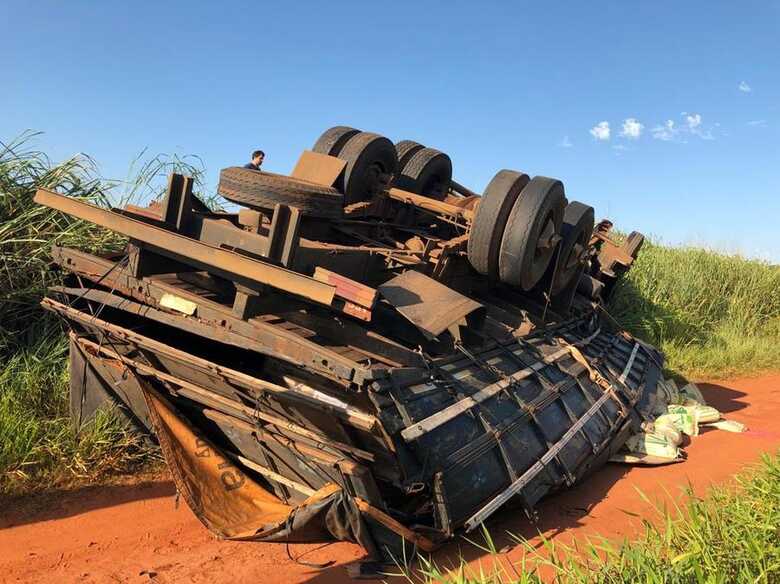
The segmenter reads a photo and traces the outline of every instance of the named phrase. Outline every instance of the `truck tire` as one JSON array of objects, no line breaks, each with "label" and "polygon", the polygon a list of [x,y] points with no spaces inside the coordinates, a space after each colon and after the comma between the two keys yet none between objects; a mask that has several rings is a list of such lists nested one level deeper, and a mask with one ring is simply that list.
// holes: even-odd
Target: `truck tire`
[{"label": "truck tire", "polygon": [[340,186],[344,196],[344,204],[349,205],[360,201],[369,200],[374,193],[387,187],[391,179],[396,173],[398,164],[395,147],[391,141],[384,137],[373,133],[365,132],[360,132],[349,139],[337,156],[347,162],[343,176],[343,182]]},{"label": "truck tire", "polygon": [[335,126],[325,131],[318,139],[312,148],[312,151],[322,154],[333,156],[337,156],[343,148],[347,141],[352,137],[360,132],[360,130],[345,126]]},{"label": "truck tire", "polygon": [[425,147],[421,144],[411,140],[403,140],[395,144],[398,161],[398,168],[402,169],[411,156]]},{"label": "truck tire", "polygon": [[398,188],[438,200],[442,200],[446,197],[449,190],[452,177],[452,164],[449,156],[435,149],[426,147],[418,150],[412,155],[400,169],[399,175],[396,181]]},{"label": "truck tire", "polygon": [[530,180],[527,174],[513,170],[503,169],[496,174],[485,189],[472,224],[467,245],[467,252],[469,261],[476,271],[494,280],[498,280],[498,265],[500,246],[508,216],[520,193]]},{"label": "truck tire", "polygon": [[502,239],[499,256],[499,276],[501,281],[509,285],[520,287],[523,291],[530,291],[544,276],[556,247],[549,244],[551,237],[560,232],[566,202],[563,185],[559,180],[536,175],[525,187],[517,199],[509,215]]},{"label": "truck tire", "polygon": [[273,210],[277,203],[296,207],[305,215],[324,218],[337,218],[343,215],[343,197],[336,189],[285,176],[238,167],[232,167],[221,170],[218,188],[218,193],[227,199],[238,204],[266,212]]},{"label": "truck tire", "polygon": [[[577,201],[572,201],[565,209],[561,231],[562,239],[559,246],[557,269],[550,290],[552,295],[556,295],[562,292],[572,281],[575,276],[580,270],[584,261],[584,255],[594,228],[594,208]],[[556,267],[551,262],[551,269]]]}]

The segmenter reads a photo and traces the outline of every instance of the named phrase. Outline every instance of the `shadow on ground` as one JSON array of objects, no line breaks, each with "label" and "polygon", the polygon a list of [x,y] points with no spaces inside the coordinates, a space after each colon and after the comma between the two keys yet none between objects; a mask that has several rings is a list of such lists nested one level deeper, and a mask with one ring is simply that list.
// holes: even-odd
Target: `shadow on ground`
[{"label": "shadow on ground", "polygon": [[720,411],[721,413],[726,414],[741,410],[749,405],[746,401],[741,399],[746,397],[747,393],[724,386],[712,383],[699,383],[698,386],[708,404]]},{"label": "shadow on ground", "polygon": [[82,514],[98,509],[114,506],[138,500],[175,496],[176,490],[173,482],[165,480],[151,480],[129,484],[87,486],[69,491],[42,492],[33,496],[25,495],[0,498],[0,509],[4,510],[0,516],[0,529],[31,523],[65,518]]},{"label": "shadow on ground", "polygon": [[[537,506],[537,520],[533,523],[521,508],[508,506],[499,514],[486,523],[496,549],[500,551],[506,551],[517,546],[517,541],[508,534],[533,540],[540,532],[549,538],[554,538],[564,532],[582,525],[581,519],[590,514],[594,505],[604,499],[611,487],[627,473],[631,467],[609,463],[574,487],[549,496]],[[457,537],[432,554],[432,558],[436,565],[444,569],[458,566],[462,559],[470,563],[489,554],[460,536]],[[326,584],[349,581],[345,566],[333,566],[315,573],[305,584]],[[476,530],[467,535],[468,539],[479,545],[485,546],[480,530]],[[401,579],[390,578],[394,582],[405,581]],[[537,543],[536,548],[540,547],[542,543]]]}]

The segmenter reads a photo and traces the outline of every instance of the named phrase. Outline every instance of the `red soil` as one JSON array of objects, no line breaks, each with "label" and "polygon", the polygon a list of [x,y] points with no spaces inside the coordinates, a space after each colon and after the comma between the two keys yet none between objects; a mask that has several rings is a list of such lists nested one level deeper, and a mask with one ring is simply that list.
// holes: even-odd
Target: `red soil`
[{"label": "red soil", "polygon": [[[291,545],[290,554],[305,561],[318,563],[334,560],[336,565],[319,570],[291,561],[284,544],[223,542],[215,540],[183,504],[177,509],[174,504],[174,489],[171,481],[161,480],[124,485],[87,488],[31,501],[0,502],[0,579],[4,582],[199,582],[218,583],[259,582],[270,584],[291,582],[328,583],[348,581],[343,565],[363,556],[360,547],[345,543]],[[728,481],[736,472],[757,461],[761,452],[775,452],[780,446],[780,374],[756,379],[743,379],[699,385],[708,401],[729,418],[743,422],[751,429],[743,435],[710,429],[684,447],[689,456],[685,463],[662,467],[629,467],[610,464],[579,486],[549,498],[539,508],[540,521],[532,526],[521,511],[504,511],[489,526],[500,547],[510,542],[500,535],[507,531],[533,538],[538,530],[568,544],[574,536],[599,535],[614,538],[636,534],[641,530],[641,521],[636,515],[652,516],[652,508],[637,495],[637,488],[651,498],[677,497],[688,483],[700,494],[711,483]],[[459,549],[475,563],[481,553],[463,542],[450,544],[437,554],[438,561],[445,564],[457,557]],[[518,547],[507,553],[508,560],[518,561],[522,553]]]}]

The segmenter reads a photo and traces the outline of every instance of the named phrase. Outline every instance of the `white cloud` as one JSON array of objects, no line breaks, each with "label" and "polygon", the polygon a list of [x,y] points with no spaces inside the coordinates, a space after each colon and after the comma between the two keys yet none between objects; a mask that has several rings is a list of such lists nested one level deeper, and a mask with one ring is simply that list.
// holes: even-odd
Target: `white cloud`
[{"label": "white cloud", "polygon": [[590,133],[596,140],[601,141],[608,141],[610,138],[610,132],[611,134],[609,123],[608,121],[601,121],[597,125],[590,129]]},{"label": "white cloud", "polygon": [[738,87],[739,91],[746,93],[751,93],[753,88],[749,85],[744,80],[739,83]]},{"label": "white cloud", "polygon": [[623,121],[622,127],[621,136],[631,139],[637,139],[639,138],[644,127],[637,119],[633,118],[629,118]]},{"label": "white cloud", "polygon": [[[653,139],[664,141],[670,141],[682,143],[686,143],[690,136],[695,136],[703,140],[715,140],[717,136],[724,136],[719,123],[705,124],[702,115],[698,113],[682,111],[679,120],[669,118],[661,124],[656,125],[648,129]],[[619,136],[630,142],[640,138],[647,127],[634,117],[623,120]],[[589,130],[596,141],[609,141],[611,137],[611,129],[608,121],[602,121]],[[764,125],[764,120],[749,121],[747,125]],[[559,146],[567,147],[568,136]],[[629,149],[624,147],[612,147],[617,151]]]},{"label": "white cloud", "polygon": [[659,125],[652,128],[651,131],[653,138],[664,141],[686,142],[686,136],[696,136],[704,140],[715,140],[715,136],[711,129],[720,127],[717,123],[709,127],[704,127],[702,114],[682,112],[683,123],[678,126],[673,119],[666,120],[663,125]]},{"label": "white cloud", "polygon": [[685,119],[689,130],[693,132],[698,128],[699,128],[701,124],[702,118],[700,114],[691,114],[685,115]]},{"label": "white cloud", "polygon": [[757,120],[752,120],[747,122],[747,125],[750,126],[758,127],[762,127],[766,126],[766,120],[764,119],[761,119]]},{"label": "white cloud", "polygon": [[664,124],[652,128],[651,132],[654,139],[665,141],[671,141],[676,139],[679,134],[679,129],[675,127],[675,122],[669,118]]},{"label": "white cloud", "polygon": [[711,130],[709,129],[705,129],[702,125],[702,115],[694,113],[686,115],[685,118],[687,129],[690,134],[695,135],[705,140],[714,140],[715,138]]},{"label": "white cloud", "polygon": [[558,145],[559,147],[566,148],[572,148],[573,144],[570,140],[568,135],[564,136],[560,143]]}]

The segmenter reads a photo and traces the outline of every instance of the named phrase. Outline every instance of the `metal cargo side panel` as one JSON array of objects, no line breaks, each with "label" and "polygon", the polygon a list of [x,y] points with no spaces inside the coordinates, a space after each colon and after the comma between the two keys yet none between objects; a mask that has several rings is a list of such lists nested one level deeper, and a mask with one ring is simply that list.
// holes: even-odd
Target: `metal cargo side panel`
[{"label": "metal cargo side panel", "polygon": [[[394,392],[395,401],[405,420],[406,428],[420,428],[415,438],[405,442],[415,456],[424,480],[435,480],[438,498],[447,510],[441,521],[449,532],[462,525],[488,502],[510,489],[528,509],[552,489],[572,483],[585,474],[593,459],[607,448],[627,419],[644,383],[647,356],[638,357],[633,343],[606,333],[596,335],[583,349],[590,366],[610,382],[610,391],[592,381],[587,368],[560,348],[567,345],[551,339],[539,343],[526,352],[511,346],[509,350],[522,357],[514,362],[493,349],[475,357],[471,365],[454,364],[436,379]],[[498,379],[523,377],[494,392]],[[535,363],[534,373],[522,377],[522,363]],[[442,413],[459,409],[458,413],[441,421]],[[557,355],[551,363],[538,363],[537,359]],[[570,334],[567,342],[581,340],[580,335]],[[485,399],[474,400],[487,392],[491,395]]]}]

